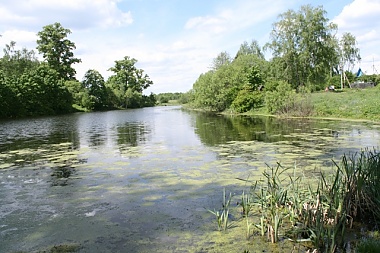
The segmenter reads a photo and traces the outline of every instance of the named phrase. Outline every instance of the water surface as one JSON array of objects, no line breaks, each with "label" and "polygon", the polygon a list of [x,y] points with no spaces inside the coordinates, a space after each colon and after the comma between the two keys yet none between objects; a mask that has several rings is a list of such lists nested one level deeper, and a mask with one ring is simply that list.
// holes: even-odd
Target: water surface
[{"label": "water surface", "polygon": [[[242,252],[247,249],[252,252],[266,246],[261,241],[246,241],[244,227],[232,226],[225,234],[217,231],[214,218],[206,209],[217,209],[221,206],[223,188],[232,193],[235,201],[248,186],[235,178],[259,178],[266,165],[275,166],[278,161],[284,166],[295,166],[300,173],[311,175],[320,168],[332,169],[332,159],[337,160],[345,153],[353,153],[367,147],[378,147],[380,139],[380,124],[319,120],[283,120],[266,117],[229,117],[182,111],[179,107],[156,107],[134,110],[71,114],[62,116],[0,121],[0,252],[41,251],[56,245],[79,245],[79,252]],[[239,224],[238,208],[233,207],[231,221]]]}]

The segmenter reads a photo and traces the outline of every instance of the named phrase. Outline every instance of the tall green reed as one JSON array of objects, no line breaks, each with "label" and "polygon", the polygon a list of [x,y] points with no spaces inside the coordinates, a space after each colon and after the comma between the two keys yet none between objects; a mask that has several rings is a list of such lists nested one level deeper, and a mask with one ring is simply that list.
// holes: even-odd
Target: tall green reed
[{"label": "tall green reed", "polygon": [[216,217],[218,228],[219,231],[226,231],[228,227],[229,213],[229,209],[232,197],[231,191],[230,193],[228,197],[227,198],[226,192],[224,187],[223,192],[223,198],[222,209],[220,210],[207,210],[211,213]]}]

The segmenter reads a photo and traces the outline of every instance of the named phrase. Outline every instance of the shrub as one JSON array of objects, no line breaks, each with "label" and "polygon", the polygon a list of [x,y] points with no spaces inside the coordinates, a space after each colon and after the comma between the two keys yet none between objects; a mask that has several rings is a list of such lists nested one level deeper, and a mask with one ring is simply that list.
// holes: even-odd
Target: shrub
[{"label": "shrub", "polygon": [[240,113],[243,113],[263,105],[263,96],[262,92],[258,91],[253,91],[249,89],[244,89],[242,90],[241,90],[233,101],[231,105],[232,109]]}]

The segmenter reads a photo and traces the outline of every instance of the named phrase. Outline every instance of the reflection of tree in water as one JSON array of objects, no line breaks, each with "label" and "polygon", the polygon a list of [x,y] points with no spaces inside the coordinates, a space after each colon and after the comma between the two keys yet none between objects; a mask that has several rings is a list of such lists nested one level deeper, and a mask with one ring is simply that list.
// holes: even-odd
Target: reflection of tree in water
[{"label": "reflection of tree in water", "polygon": [[250,141],[254,140],[267,142],[278,141],[273,139],[269,134],[273,135],[275,133],[281,130],[276,128],[284,126],[281,124],[274,124],[274,118],[264,117],[229,116],[213,115],[201,113],[196,115],[196,132],[204,143],[211,146],[228,142],[229,141]]},{"label": "reflection of tree in water", "polygon": [[53,171],[51,175],[52,177],[52,186],[64,186],[68,184],[68,180],[71,175],[75,172],[74,168],[73,168],[69,166],[59,166],[51,169],[53,170]]},{"label": "reflection of tree in water", "polygon": [[144,142],[147,140],[146,137],[150,132],[150,130],[143,124],[139,123],[129,123],[124,125],[117,128],[117,141],[118,145],[127,144],[131,146],[135,147]]},{"label": "reflection of tree in water", "polygon": [[[225,143],[229,141],[256,141],[267,142],[290,141],[297,141],[303,138],[300,134],[299,136],[293,134],[298,131],[304,133],[311,133],[320,128],[333,128],[337,125],[336,121],[332,126],[330,122],[323,121],[319,122],[305,119],[281,119],[273,117],[257,116],[253,117],[247,116],[234,116],[216,115],[204,113],[195,113],[195,130],[204,144],[212,146]],[[335,136],[334,131],[331,130],[323,134],[331,136]]]},{"label": "reflection of tree in water", "polygon": [[89,143],[92,147],[96,147],[104,145],[105,141],[106,143],[106,138],[105,133],[104,135],[105,130],[100,131],[102,132],[93,132],[89,134]]}]

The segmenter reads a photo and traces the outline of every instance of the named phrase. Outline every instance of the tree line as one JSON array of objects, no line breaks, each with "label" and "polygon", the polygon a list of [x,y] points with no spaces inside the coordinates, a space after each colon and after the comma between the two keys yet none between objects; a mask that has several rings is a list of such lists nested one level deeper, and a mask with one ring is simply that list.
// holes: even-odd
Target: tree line
[{"label": "tree line", "polygon": [[[326,17],[326,12],[321,6],[315,7],[308,5],[303,5],[298,11],[290,10],[279,15],[278,21],[274,22],[269,41],[262,48],[254,38],[250,43],[246,41],[242,43],[236,55],[232,57],[226,52],[222,52],[214,59],[210,70],[200,75],[188,93],[190,106],[216,112],[229,110],[242,113],[257,108],[266,108],[268,112],[273,113],[288,111],[295,108],[303,107],[305,113],[309,112],[305,102],[304,94],[325,89],[326,86],[332,85],[339,86],[341,73],[345,73],[351,77],[352,68],[356,62],[360,61],[360,54],[355,36],[350,33],[344,33],[339,39],[337,35],[338,27]],[[265,59],[265,52],[272,52],[270,61]]]},{"label": "tree line", "polygon": [[55,23],[43,27],[42,31],[38,32],[37,49],[38,53],[42,55],[43,60],[39,61],[35,51],[24,48],[16,50],[16,42],[12,41],[3,48],[4,55],[0,60],[0,118],[9,118],[42,115],[52,115],[72,112],[77,109],[90,111],[95,110],[104,110],[118,108],[135,108],[155,105],[156,101],[154,94],[148,95],[143,95],[143,91],[154,83],[143,70],[136,67],[137,60],[128,56],[116,61],[114,66],[109,69],[113,73],[106,81],[96,69],[91,69],[86,72],[81,82],[75,78],[76,72],[72,65],[82,61],[75,57],[73,52],[76,48],[75,43],[66,38],[72,32],[65,28],[59,23]]}]

